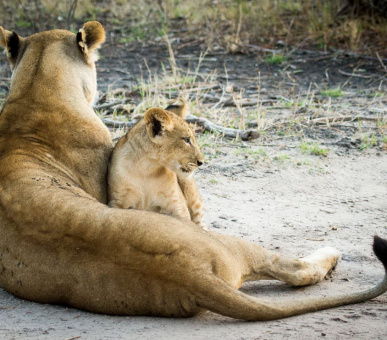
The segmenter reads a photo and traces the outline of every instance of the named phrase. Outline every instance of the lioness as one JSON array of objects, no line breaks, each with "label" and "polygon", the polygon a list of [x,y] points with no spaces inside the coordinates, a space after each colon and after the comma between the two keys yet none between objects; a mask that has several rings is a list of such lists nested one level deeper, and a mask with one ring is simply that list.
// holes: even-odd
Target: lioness
[{"label": "lioness", "polygon": [[192,174],[204,161],[193,131],[183,118],[186,113],[186,102],[180,98],[175,102],[168,106],[166,110],[158,108],[152,108],[147,111],[142,119],[124,136],[119,140],[112,153],[109,169],[108,182],[108,188],[109,206],[124,209],[130,208],[157,212],[191,220],[204,229],[202,201]]},{"label": "lioness", "polygon": [[[77,34],[62,30],[49,31],[22,38],[15,33],[0,28],[0,45],[5,48],[13,71],[11,88],[0,117],[0,287],[22,298],[44,303],[60,303],[94,312],[127,315],[191,316],[207,309],[234,318],[250,320],[270,320],[367,300],[387,291],[387,276],[373,288],[365,291],[321,297],[302,298],[287,302],[252,297],[237,290],[244,281],[264,279],[278,279],[293,285],[307,285],[321,281],[336,264],[341,254],[333,248],[323,248],[300,260],[282,256],[240,239],[203,230],[191,222],[152,212],[111,208],[106,205],[106,180],[108,159],[112,149],[110,133],[90,107],[96,91],[95,61],[97,49],[105,39],[104,28],[97,22],[87,22]],[[375,237],[374,249],[377,256],[387,267],[387,241]]]}]

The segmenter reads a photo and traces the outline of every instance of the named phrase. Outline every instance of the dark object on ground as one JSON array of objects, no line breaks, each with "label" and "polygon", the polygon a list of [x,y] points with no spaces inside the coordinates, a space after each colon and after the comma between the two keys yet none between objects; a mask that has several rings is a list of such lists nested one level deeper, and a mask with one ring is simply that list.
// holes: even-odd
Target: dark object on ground
[{"label": "dark object on ground", "polygon": [[358,17],[365,15],[372,16],[377,16],[387,18],[387,0],[348,0],[344,2],[344,6],[339,13],[339,15],[352,15]]}]

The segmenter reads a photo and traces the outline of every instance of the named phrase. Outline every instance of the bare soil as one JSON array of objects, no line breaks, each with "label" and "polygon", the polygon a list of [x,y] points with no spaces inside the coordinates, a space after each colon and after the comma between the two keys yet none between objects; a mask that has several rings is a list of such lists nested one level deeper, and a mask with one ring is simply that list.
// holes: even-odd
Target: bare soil
[{"label": "bare soil", "polygon": [[[230,83],[237,89],[242,89],[247,97],[256,97],[258,72],[261,79],[261,99],[269,99],[266,104],[268,128],[255,140],[244,142],[206,135],[200,136],[207,162],[196,175],[206,209],[206,222],[209,229],[246,239],[288,256],[301,257],[321,247],[334,246],[344,255],[332,277],[313,287],[293,288],[279,282],[271,281],[251,283],[243,286],[242,290],[255,296],[269,296],[275,299],[302,299],[308,296],[324,296],[365,289],[382,278],[384,271],[372,253],[371,246],[373,234],[387,237],[387,160],[384,125],[387,111],[386,73],[380,60],[339,55],[308,54],[295,51],[283,65],[269,65],[262,55],[208,55],[202,64],[200,72],[205,74],[217,70],[217,81],[224,86]],[[117,317],[93,314],[61,306],[44,305],[21,300],[0,289],[0,339],[7,339],[261,339],[387,339],[387,294],[365,303],[270,322],[242,322],[208,312],[190,319],[171,319],[144,317]],[[100,91],[122,87],[132,88],[140,76],[152,72],[161,72],[161,62],[168,68],[168,53],[164,46],[139,47],[131,51],[119,46],[106,46],[102,52],[103,57],[99,64]],[[313,118],[346,115],[375,118],[369,121],[341,122],[335,124],[308,125],[296,118],[309,116]],[[315,92],[317,108],[294,108],[278,102],[278,95],[290,100],[307,97],[311,90]],[[176,56],[178,66],[195,68],[199,54],[194,46],[180,49]],[[302,142],[315,143],[328,150],[327,157],[302,152]],[[340,98],[325,98],[321,90],[341,86],[344,93]],[[230,116],[238,114],[236,108],[230,108]],[[282,119],[288,119],[287,123],[277,123]],[[254,120],[246,123],[254,128]],[[4,77],[8,71],[2,71]]]}]

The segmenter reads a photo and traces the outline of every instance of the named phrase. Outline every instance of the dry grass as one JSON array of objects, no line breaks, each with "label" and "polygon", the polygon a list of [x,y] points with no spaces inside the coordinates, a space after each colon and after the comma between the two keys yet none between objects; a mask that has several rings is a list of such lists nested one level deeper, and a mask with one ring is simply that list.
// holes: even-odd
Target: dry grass
[{"label": "dry grass", "polygon": [[[171,34],[166,34],[174,25],[175,18],[184,17],[183,23],[192,31],[198,27],[202,28],[196,33],[205,35],[207,43],[213,48],[217,44],[221,44],[221,29],[231,33],[231,40],[236,47],[260,36],[261,42],[273,33],[276,38],[281,37],[290,42],[294,39],[306,39],[305,34],[309,37],[324,33],[324,41],[329,42],[329,32],[334,26],[334,6],[312,1],[291,1],[273,2],[263,0],[259,2],[243,1],[219,1],[209,9],[209,0],[199,0],[196,9],[192,9],[192,2],[184,1],[160,1],[157,6],[152,6],[152,1],[135,2],[131,0],[121,0],[111,4],[109,13],[102,8],[102,2],[79,1],[74,14],[75,20],[104,19],[111,25],[130,27],[130,32],[125,29],[121,30],[122,36],[133,34],[135,40],[147,39],[151,34],[150,29],[142,34],[142,28],[150,21],[160,29],[156,33],[169,49],[169,63],[164,66],[160,74],[153,73],[149,70],[139,78],[137,86],[126,90],[109,90],[103,102],[118,103],[108,109],[98,110],[101,116],[127,121],[141,115],[148,108],[154,106],[165,107],[171,99],[181,96],[188,98],[191,113],[198,116],[206,117],[216,124],[226,127],[242,130],[252,128],[258,130],[264,137],[266,131],[273,130],[278,132],[278,136],[296,136],[302,140],[305,129],[320,126],[329,127],[354,123],[349,121],[347,116],[353,113],[341,104],[346,97],[345,84],[339,89],[310,88],[306,93],[288,93],[284,101],[280,97],[265,104],[266,97],[262,96],[260,74],[256,75],[257,92],[247,94],[242,90],[235,91],[231,83],[222,84],[217,78],[215,73],[201,72],[201,65],[206,53],[201,55],[195,68],[180,68],[176,63]],[[385,135],[387,125],[384,110],[387,95],[381,90],[373,95],[367,106],[382,110],[376,123],[379,133]],[[37,2],[49,6],[50,0],[31,2],[20,2],[25,7],[12,3],[0,2],[2,6],[18,9],[9,20],[21,20],[24,14],[23,9],[35,10],[44,15],[44,8],[33,7]],[[353,47],[359,42],[365,31],[353,29],[362,19],[347,22],[352,28],[348,30],[353,37],[347,36]],[[54,17],[69,10],[70,0],[48,8]],[[309,27],[306,21],[322,13]],[[308,29],[302,31],[298,28],[303,22]],[[205,140],[211,140],[214,135],[206,136]],[[255,105],[246,105],[250,100]],[[220,133],[213,138],[222,138]],[[375,23],[374,27],[382,28]]]},{"label": "dry grass", "polygon": [[[385,136],[387,115],[383,111],[386,103],[387,93],[380,91],[362,94],[362,99],[359,104],[353,103],[349,105],[355,93],[345,92],[340,89],[322,89],[312,84],[306,91],[289,93],[272,100],[267,100],[267,93],[261,93],[261,78],[259,73],[256,78],[256,93],[250,92],[246,93],[242,90],[235,91],[234,87],[227,80],[227,69],[225,69],[226,83],[218,79],[216,73],[201,72],[201,65],[206,58],[205,53],[201,55],[196,66],[192,68],[178,67],[172,45],[168,39],[164,38],[169,51],[169,63],[162,68],[162,72],[157,74],[150,71],[139,78],[137,86],[124,90],[109,91],[104,102],[118,102],[116,108],[100,111],[100,114],[118,120],[130,120],[143,114],[147,108],[154,106],[166,107],[170,101],[178,96],[182,96],[188,99],[190,114],[210,119],[213,123],[228,128],[243,130],[252,128],[259,131],[262,141],[269,141],[275,139],[294,138],[300,140],[305,139],[305,131],[312,129],[334,130],[346,126],[351,126],[357,128],[357,124],[364,124],[364,130],[359,131],[359,135],[377,129],[381,136]],[[222,138],[222,133],[201,136],[204,145]],[[373,110],[379,112],[374,119],[366,115]],[[361,120],[361,116],[366,116],[366,120]],[[360,120],[354,118],[360,114]],[[312,155],[317,153],[311,150]],[[250,105],[252,101],[257,104]]]},{"label": "dry grass", "polygon": [[221,47],[230,52],[238,52],[250,44],[274,46],[280,40],[286,45],[302,47],[313,46],[326,50],[330,47],[342,48],[354,51],[386,53],[387,29],[387,19],[375,16],[356,16],[349,14],[339,15],[343,4],[341,0],[320,1],[316,0],[285,0],[279,1],[263,0],[259,1],[235,0],[220,1],[204,0],[191,1],[185,0],[161,0],[157,1],[111,0],[100,1],[92,0],[70,0],[66,1],[48,0],[18,0],[13,2],[2,0],[0,4],[0,20],[15,30],[28,31],[36,31],[51,28],[77,29],[81,21],[98,19],[116,31],[117,41],[124,43],[132,43],[138,41],[146,42],[161,36],[166,32],[186,31],[184,35],[204,39],[207,47],[213,49]]}]

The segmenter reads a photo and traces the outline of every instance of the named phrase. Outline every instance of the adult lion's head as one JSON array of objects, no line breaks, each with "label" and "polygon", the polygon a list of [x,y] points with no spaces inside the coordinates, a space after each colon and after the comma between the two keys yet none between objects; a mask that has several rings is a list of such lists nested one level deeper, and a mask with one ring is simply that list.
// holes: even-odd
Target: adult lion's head
[{"label": "adult lion's head", "polygon": [[[0,46],[6,50],[12,71],[12,80],[9,93],[1,113],[0,136],[0,155],[17,150],[24,150],[23,153],[33,155],[33,159],[43,167],[55,167],[72,177],[77,185],[102,202],[106,201],[106,188],[105,179],[108,159],[112,146],[110,133],[95,113],[91,106],[95,97],[97,85],[95,63],[97,59],[97,49],[105,41],[105,31],[100,23],[93,21],[84,24],[77,34],[63,30],[55,30],[38,33],[24,38],[13,32],[0,28]],[[25,165],[25,161],[19,160],[18,168]]]},{"label": "adult lion's head", "polygon": [[[14,99],[18,98],[33,90],[33,97],[43,101],[49,98],[61,97],[61,100],[72,100],[73,94],[78,97],[79,93],[83,93],[88,103],[91,104],[96,93],[96,79],[95,62],[98,58],[97,50],[105,39],[105,31],[100,23],[93,21],[84,24],[77,34],[62,30],[56,30],[34,34],[26,38],[20,37],[17,33],[6,30],[0,27],[0,46],[6,49],[7,55],[12,71],[12,83],[16,85],[11,87],[10,97]],[[65,92],[67,98],[62,97]]]}]

